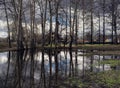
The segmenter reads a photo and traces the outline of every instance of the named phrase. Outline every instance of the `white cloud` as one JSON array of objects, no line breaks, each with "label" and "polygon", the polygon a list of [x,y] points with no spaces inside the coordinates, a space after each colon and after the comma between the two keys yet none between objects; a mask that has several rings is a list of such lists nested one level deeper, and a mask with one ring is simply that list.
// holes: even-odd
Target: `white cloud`
[{"label": "white cloud", "polygon": [[6,30],[7,25],[6,21],[0,20],[0,30],[5,30],[6,32],[7,28]]},{"label": "white cloud", "polygon": [[0,31],[0,38],[6,38],[8,36],[7,32]]}]

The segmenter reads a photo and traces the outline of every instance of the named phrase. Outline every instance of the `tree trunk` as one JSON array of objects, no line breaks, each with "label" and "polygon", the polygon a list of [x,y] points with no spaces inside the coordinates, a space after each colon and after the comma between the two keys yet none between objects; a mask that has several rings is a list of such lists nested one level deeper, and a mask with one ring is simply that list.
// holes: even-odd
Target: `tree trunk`
[{"label": "tree trunk", "polygon": [[22,22],[22,0],[17,1],[20,3],[19,6],[18,19],[18,33],[17,46],[18,49],[23,49],[24,48],[22,38],[23,40],[23,36],[21,35],[23,35]]},{"label": "tree trunk", "polygon": [[91,44],[93,44],[93,29],[94,31],[93,22],[93,6],[94,0],[91,0]]},{"label": "tree trunk", "polygon": [[4,6],[6,17],[7,22],[8,34],[8,40],[9,48],[11,48],[11,40],[10,31],[9,22],[7,10],[6,4],[6,0],[4,0]]},{"label": "tree trunk", "polygon": [[105,0],[103,0],[103,44],[105,44]]},{"label": "tree trunk", "polygon": [[83,45],[85,42],[84,43],[85,39],[84,37],[86,35],[84,34],[85,32],[85,4],[84,0],[82,0],[83,10],[82,14],[83,16]]}]

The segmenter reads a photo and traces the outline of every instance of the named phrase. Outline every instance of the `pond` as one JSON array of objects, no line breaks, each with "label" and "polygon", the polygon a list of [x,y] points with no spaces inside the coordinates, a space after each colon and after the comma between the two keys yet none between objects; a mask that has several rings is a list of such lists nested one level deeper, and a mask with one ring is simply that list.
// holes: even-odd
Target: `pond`
[{"label": "pond", "polygon": [[92,53],[94,51],[80,50],[82,49],[70,50],[66,49],[62,50],[56,49],[58,50],[51,49],[47,49],[45,50],[34,50],[16,51],[0,52],[0,88],[104,88],[119,88],[120,84],[120,71],[119,73],[120,67],[120,55],[109,54],[109,55],[96,54]]}]

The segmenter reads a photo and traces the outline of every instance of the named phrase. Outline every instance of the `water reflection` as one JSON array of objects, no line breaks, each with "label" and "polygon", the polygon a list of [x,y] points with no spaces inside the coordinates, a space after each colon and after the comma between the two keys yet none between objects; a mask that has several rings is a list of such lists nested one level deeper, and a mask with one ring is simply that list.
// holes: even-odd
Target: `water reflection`
[{"label": "water reflection", "polygon": [[8,60],[7,56],[8,52],[2,52],[4,53],[0,53],[0,64],[3,64],[7,62]]},{"label": "water reflection", "polygon": [[[55,88],[59,86],[59,82],[63,82],[61,81],[68,77],[74,77],[85,76],[85,75],[88,71],[91,72],[99,72],[103,71],[110,70],[112,69],[110,65],[108,64],[100,64],[100,61],[111,59],[119,59],[120,57],[120,56],[110,55],[104,55],[106,56],[100,55],[87,55],[87,52],[83,50],[71,50],[73,51],[65,50],[55,50],[50,49],[46,50],[38,50],[20,51],[16,51],[6,52],[0,53],[0,88]],[[117,66],[117,69],[119,69],[119,66]]]}]

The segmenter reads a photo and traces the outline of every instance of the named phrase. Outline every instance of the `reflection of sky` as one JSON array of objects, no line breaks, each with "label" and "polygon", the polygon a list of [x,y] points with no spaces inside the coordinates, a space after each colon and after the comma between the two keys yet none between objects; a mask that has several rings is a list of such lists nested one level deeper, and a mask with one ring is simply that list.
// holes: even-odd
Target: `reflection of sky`
[{"label": "reflection of sky", "polygon": [[8,61],[7,54],[9,53],[5,52],[4,53],[0,53],[0,64],[8,63],[6,62]]},{"label": "reflection of sky", "polygon": [[0,38],[3,37],[1,38],[6,38],[8,36],[7,31],[7,26],[6,21],[0,20]]},{"label": "reflection of sky", "polygon": [[[77,56],[74,51],[73,53],[72,51],[72,57],[73,69],[77,69],[78,72],[81,73],[84,71],[82,70],[90,70],[91,62],[92,58],[93,60],[93,71],[96,72],[103,71],[103,67],[105,71],[106,70],[110,70],[111,69],[109,64],[104,65],[104,68],[103,65],[99,65],[99,61],[102,61],[103,59],[103,57],[104,56],[93,55],[92,57],[90,56],[84,56],[84,60],[82,54],[84,54],[80,51],[79,50]],[[58,61],[58,68],[59,74],[65,74],[67,72],[68,75],[70,71],[70,62],[71,64],[70,60],[71,60],[69,51],[61,51],[57,56],[57,58],[56,58],[53,56],[51,56],[51,60],[52,66],[51,65],[52,74],[55,74],[56,66],[55,59],[59,60]],[[34,73],[34,77],[36,80],[40,78],[41,73],[42,57],[42,52],[37,52],[34,56],[35,64],[36,62]],[[4,53],[0,53],[0,75],[5,75],[2,73],[6,73],[8,66],[8,62],[7,64],[8,60],[7,55],[9,53],[5,52]],[[26,76],[30,76],[30,71],[32,66],[31,65],[31,60],[27,58],[30,58],[30,56],[26,58],[27,61],[24,62],[25,66],[23,66],[23,75],[26,74]],[[50,68],[49,57],[45,52],[44,57],[44,64],[45,74],[49,74],[50,72]],[[17,62],[15,62],[16,60],[16,56],[13,61],[10,62],[10,72],[13,72],[14,66],[14,64],[12,64]],[[104,58],[111,58],[111,56],[107,56],[105,57]],[[77,57],[77,64],[76,61],[76,55]],[[66,54],[66,58],[65,56]],[[13,59],[12,57],[11,59]]]},{"label": "reflection of sky", "polygon": [[7,63],[8,60],[7,55],[9,53],[5,52],[4,53],[0,53],[0,75],[4,75],[6,73],[8,64]]},{"label": "reflection of sky", "polygon": [[[75,52],[72,52],[72,57],[73,69],[78,68],[76,69],[80,72],[82,72],[83,68],[85,70],[89,70],[91,65],[91,58],[86,56],[84,56],[84,60],[82,54],[83,54],[82,52],[78,52],[77,59],[77,65],[75,66],[76,63]],[[69,52],[66,52],[66,57],[68,58],[65,58],[65,54],[64,51],[62,51],[58,54],[57,58],[58,62],[58,70],[63,73],[66,71],[69,72],[70,68],[70,56]],[[93,67],[93,71],[97,72],[98,71],[103,71],[103,65],[99,65],[99,66],[95,64],[98,64],[99,60],[99,56],[97,55],[92,56],[94,57],[93,61],[93,65],[96,65]],[[49,57],[46,53],[44,57],[44,62],[45,70],[48,74],[50,70],[50,68]],[[55,63],[55,59],[53,55],[52,57],[52,66],[51,68],[53,73],[55,73],[55,68],[56,64]],[[41,64],[42,60],[42,54],[40,51],[37,55],[37,59],[35,60],[39,61],[37,62]],[[104,65],[104,70],[108,70],[112,69],[110,67],[110,65]],[[103,56],[100,56],[100,60],[103,60]],[[110,56],[109,57],[110,59]]]},{"label": "reflection of sky", "polygon": [[[69,26],[69,20],[68,18],[66,23],[66,19],[62,17],[58,17],[59,24],[62,25],[67,26],[65,25]],[[54,15],[52,18],[52,22],[56,22],[56,17]],[[50,19],[48,19],[48,22],[50,22]]]}]

